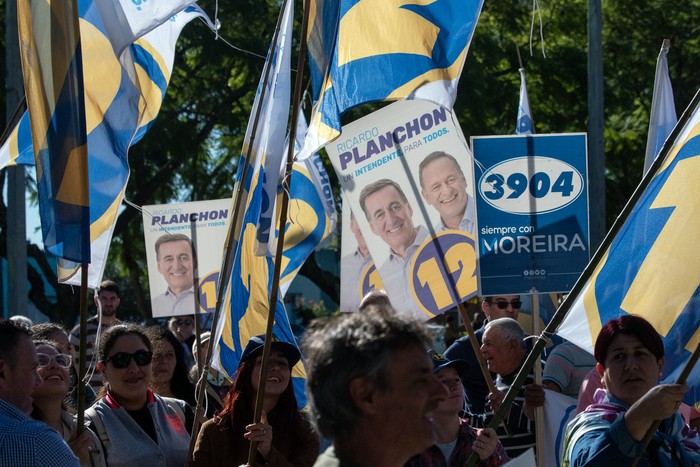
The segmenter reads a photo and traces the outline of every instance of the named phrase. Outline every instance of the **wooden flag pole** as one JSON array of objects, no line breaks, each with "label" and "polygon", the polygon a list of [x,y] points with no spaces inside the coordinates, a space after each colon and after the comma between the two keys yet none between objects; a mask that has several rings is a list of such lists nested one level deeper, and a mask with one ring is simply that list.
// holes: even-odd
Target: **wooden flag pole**
[{"label": "wooden flag pole", "polygon": [[[260,118],[260,105],[255,108],[249,144],[246,153],[241,170],[241,176],[237,184],[232,201],[232,214],[223,251],[222,260],[217,286],[217,291],[215,309],[212,319],[212,333],[216,330],[217,325],[221,312],[225,292],[227,288],[234,260],[234,250],[233,245],[240,232],[240,226],[248,194],[245,190],[245,185],[256,133]],[[196,406],[188,457],[191,461],[203,413],[202,402],[206,396],[207,378],[210,366],[210,362],[215,345],[214,336],[212,335],[202,370],[203,377],[199,379],[196,394]],[[261,89],[259,103],[264,100],[271,67],[266,65],[264,69],[263,85]],[[283,14],[281,13],[273,34],[272,43],[276,43],[278,36]]]},{"label": "wooden flag pole", "polygon": [[[536,450],[536,461],[538,467],[544,467],[544,448],[545,444],[544,423],[544,410],[541,406],[535,408]],[[534,335],[539,335],[541,331],[540,326],[540,310],[539,295],[536,289],[531,289],[533,331]],[[542,369],[541,360],[534,362],[534,380],[537,385],[542,385]]]},{"label": "wooden flag pole", "polygon": [[[294,89],[292,101],[292,112],[286,165],[282,185],[281,205],[279,216],[279,231],[277,242],[269,304],[267,324],[260,371],[258,388],[254,413],[254,421],[260,421],[263,405],[268,363],[271,346],[272,335],[279,294],[279,284],[281,272],[290,193],[291,181],[293,170],[297,122],[301,99],[302,84],[306,53],[306,41],[309,18],[309,5],[308,0],[304,0],[302,27]],[[248,457],[248,465],[253,466],[255,462],[257,449],[257,442],[251,442]]]},{"label": "wooden flag pole", "polygon": [[[700,104],[700,91],[698,91],[663,145],[658,156],[634,192],[595,253],[593,257],[556,312],[540,335],[506,395],[501,406],[495,414],[489,426],[493,428],[499,425],[508,411],[531,369],[549,340],[550,336],[554,334],[596,268],[602,260],[615,237],[631,213],[642,194],[665,161],[677,138]],[[479,459],[478,454],[472,453],[464,465],[473,467]]]},{"label": "wooden flag pole", "polygon": [[80,434],[85,430],[84,421],[86,382],[84,381],[86,370],[86,352],[87,324],[88,270],[88,264],[84,262],[81,266],[80,310],[79,339],[79,365],[77,383],[77,433]]}]

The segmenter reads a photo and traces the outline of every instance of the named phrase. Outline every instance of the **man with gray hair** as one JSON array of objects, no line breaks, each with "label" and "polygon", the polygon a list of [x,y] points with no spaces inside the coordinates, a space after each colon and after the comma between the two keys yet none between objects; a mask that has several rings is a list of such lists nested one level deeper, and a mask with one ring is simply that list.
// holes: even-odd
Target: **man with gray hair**
[{"label": "man with gray hair", "polygon": [[[500,406],[504,396],[514,381],[527,356],[526,334],[519,323],[511,318],[499,318],[487,323],[483,336],[481,349],[490,371],[497,374],[495,383],[496,393],[489,394],[489,404],[492,410],[481,414],[475,414],[469,419],[473,427],[485,427],[490,423],[494,413]],[[508,427],[507,434],[502,425],[498,427],[497,432],[499,439],[510,458],[514,458],[523,453],[531,447],[535,449],[535,423],[525,414],[525,385],[534,383],[534,378],[531,372],[515,398],[504,420]]]},{"label": "man with gray hair", "polygon": [[311,418],[319,433],[334,443],[316,461],[315,467],[334,467],[344,465],[363,467],[401,467],[411,458],[434,444],[432,412],[447,395],[447,391],[433,373],[432,363],[426,352],[432,341],[425,328],[418,321],[398,317],[393,311],[370,305],[364,312],[348,314],[316,324],[306,333],[302,348],[306,358],[307,388]]},{"label": "man with gray hair", "polygon": [[421,193],[425,201],[439,212],[440,216],[439,231],[450,229],[459,230],[466,232],[473,236],[476,234],[475,213],[475,206],[473,198],[468,195],[466,178],[457,160],[451,155],[442,151],[436,151],[425,157],[419,165],[419,180],[421,187]]},{"label": "man with gray hair", "polygon": [[411,264],[413,256],[421,245],[429,236],[428,230],[422,225],[416,227],[412,221],[413,210],[403,190],[395,181],[388,179],[380,179],[366,186],[361,190],[359,201],[372,232],[380,237],[390,248],[389,256],[379,268],[379,274],[397,313],[425,321],[428,317],[420,308],[411,294]]}]

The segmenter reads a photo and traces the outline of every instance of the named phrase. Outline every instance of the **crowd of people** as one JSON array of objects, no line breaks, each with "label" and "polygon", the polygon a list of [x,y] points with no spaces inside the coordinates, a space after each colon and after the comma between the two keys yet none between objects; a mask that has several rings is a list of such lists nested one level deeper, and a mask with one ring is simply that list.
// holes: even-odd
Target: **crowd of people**
[{"label": "crowd of people", "polygon": [[[205,332],[196,343],[192,316],[173,316],[166,326],[144,326],[120,321],[117,316],[120,299],[118,285],[106,280],[95,297],[101,311],[87,322],[86,357],[85,431],[77,423],[80,326],[68,331],[54,322],[29,326],[16,320],[0,320],[0,466],[239,466],[253,459],[253,466],[407,466],[412,467],[461,466],[474,455],[479,466],[499,466],[535,446],[535,408],[543,406],[548,390],[592,399],[568,426],[563,461],[564,466],[593,466],[613,462],[628,465],[638,458],[641,465],[700,466],[700,436],[678,413],[687,385],[659,384],[665,349],[657,331],[644,319],[631,314],[605,323],[598,337],[593,358],[568,342],[553,349],[546,361],[542,385],[535,384],[530,374],[497,429],[488,428],[532,347],[517,319],[523,303],[518,295],[485,297],[480,305],[486,319],[476,333],[481,349],[477,354],[468,339],[458,339],[442,354],[433,350],[432,338],[422,322],[396,314],[385,294],[375,292],[361,302],[360,311],[314,322],[304,336],[301,347],[272,338],[265,378],[260,379],[266,335],[252,337],[243,348],[238,368],[231,380],[213,370],[204,378],[199,372],[211,335]],[[304,356],[308,411],[300,411],[292,382],[292,369]],[[195,383],[206,380],[206,409],[201,420],[195,420]],[[648,445],[642,440],[655,421],[662,421]],[[485,382],[479,354],[483,355],[494,384]],[[257,400],[262,404],[259,420],[255,416]]]}]

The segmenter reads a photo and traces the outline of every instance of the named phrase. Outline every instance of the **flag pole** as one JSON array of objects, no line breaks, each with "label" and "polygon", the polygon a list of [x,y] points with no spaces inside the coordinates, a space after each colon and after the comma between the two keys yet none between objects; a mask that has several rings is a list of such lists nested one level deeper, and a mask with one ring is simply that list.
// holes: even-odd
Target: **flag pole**
[{"label": "flag pole", "polygon": [[84,430],[84,417],[85,405],[86,383],[84,379],[86,371],[86,354],[87,322],[88,270],[88,263],[82,263],[81,270],[80,306],[79,357],[79,366],[77,382],[77,432],[79,436]]},{"label": "flag pole", "polygon": [[[544,467],[544,447],[545,443],[544,422],[544,411],[542,406],[535,408],[534,413],[535,417],[536,443],[536,462],[538,467]],[[534,335],[539,335],[541,331],[540,326],[540,304],[538,291],[534,288],[531,291],[532,309],[533,331]],[[537,385],[542,385],[542,369],[541,360],[539,359],[534,362],[534,380]]]},{"label": "flag pole", "polygon": [[[590,261],[546,327],[538,337],[536,342],[509,389],[500,407],[495,413],[489,426],[494,429],[503,419],[508,412],[516,396],[539,356],[552,336],[556,331],[570,309],[573,303],[606,253],[613,240],[634,208],[637,202],[657,172],[662,166],[674,145],[677,138],[693,115],[693,111],[700,105],[700,89],[695,95],[662,147],[659,155],[643,178]],[[471,454],[464,466],[473,467],[479,459],[476,453]]]},{"label": "flag pole", "polygon": [[[306,49],[307,44],[306,40],[309,20],[309,0],[303,0],[303,14],[301,36],[298,54],[297,70],[292,101],[292,113],[286,164],[283,180],[281,206],[279,214],[279,233],[277,241],[266,329],[254,414],[254,422],[259,421],[262,413],[269,356],[271,348],[272,334],[276,313],[283,254],[292,174],[293,170],[297,123],[302,91],[303,70],[305,65]],[[257,442],[251,442],[248,457],[248,465],[255,465]]]},{"label": "flag pole", "polygon": [[[256,133],[260,118],[260,104],[252,110],[255,114],[249,142],[241,171],[241,177],[236,187],[232,202],[232,214],[228,229],[222,257],[222,262],[218,280],[215,310],[212,319],[212,330],[215,330],[220,316],[226,288],[227,289],[234,260],[234,252],[233,243],[240,233],[240,225],[242,221],[242,216],[248,193],[243,194]],[[195,446],[203,410],[203,401],[206,393],[207,377],[214,348],[212,335],[211,343],[208,347],[202,370],[203,377],[199,379],[196,394],[197,402],[189,449],[189,459],[191,459]],[[271,68],[268,61],[273,57],[268,55],[264,69],[263,85],[261,89],[258,104],[264,101]],[[281,10],[271,43],[276,44],[283,16],[284,9]]]}]

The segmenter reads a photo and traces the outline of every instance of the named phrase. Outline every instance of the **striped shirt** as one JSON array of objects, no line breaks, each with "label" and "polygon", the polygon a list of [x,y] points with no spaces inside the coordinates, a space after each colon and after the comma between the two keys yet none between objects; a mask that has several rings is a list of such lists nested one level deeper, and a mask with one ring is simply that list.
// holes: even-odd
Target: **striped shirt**
[{"label": "striped shirt", "polygon": [[[536,449],[535,423],[526,416],[523,410],[525,402],[525,386],[534,383],[534,377],[530,372],[516,396],[504,421],[507,423],[510,436],[507,435],[502,424],[496,428],[496,433],[508,456],[513,459],[531,448]],[[470,425],[476,428],[483,428],[488,426],[493,418],[493,412],[488,411],[482,414],[471,415],[468,419]],[[507,376],[498,375],[494,385],[505,395],[519,370]]]},{"label": "striped shirt", "polygon": [[[86,327],[87,331],[85,340],[86,344],[86,368],[87,374],[92,374],[90,381],[90,385],[96,392],[103,386],[103,378],[96,368],[97,362],[96,336],[99,323],[99,316],[95,315],[87,320]],[[73,360],[76,371],[79,369],[79,363],[80,327],[79,323],[70,331],[69,340],[73,350]],[[103,323],[101,331],[103,333],[111,326],[121,323],[117,320],[110,325],[106,325]]]}]

